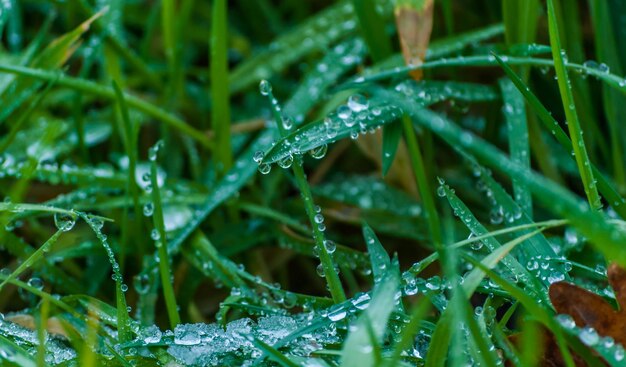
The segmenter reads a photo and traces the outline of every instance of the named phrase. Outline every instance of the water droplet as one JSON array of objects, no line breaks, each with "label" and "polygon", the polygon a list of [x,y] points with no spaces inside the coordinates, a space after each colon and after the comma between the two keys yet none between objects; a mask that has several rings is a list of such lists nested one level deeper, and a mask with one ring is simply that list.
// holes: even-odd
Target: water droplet
[{"label": "water droplet", "polygon": [[322,214],[316,214],[314,217],[314,219],[315,223],[320,224],[324,222],[324,218]]},{"label": "water droplet", "polygon": [[363,95],[357,94],[353,94],[355,95],[350,96],[348,100],[347,105],[352,111],[357,113],[362,111],[368,108],[369,104],[369,102]]},{"label": "water droplet", "polygon": [[337,108],[337,116],[343,120],[349,119],[351,117],[352,113],[352,109],[346,105],[342,105]]},{"label": "water droplet", "polygon": [[282,116],[282,125],[285,130],[290,130],[293,126],[293,120],[291,117],[287,116]]},{"label": "water droplet", "polygon": [[161,236],[159,231],[155,228],[153,229],[152,230],[150,236],[152,239],[152,240],[156,241],[160,240]]},{"label": "water droplet", "polygon": [[437,195],[440,197],[444,197],[446,196],[446,192],[444,186],[439,186],[437,189]]},{"label": "water droplet", "polygon": [[293,163],[294,159],[292,155],[290,154],[285,157],[279,160],[277,163],[281,168],[290,168]]},{"label": "water droplet", "polygon": [[339,321],[343,319],[347,316],[347,312],[345,308],[343,307],[339,307],[338,309],[330,311],[328,314],[328,318],[332,321],[335,322]]},{"label": "water droplet", "polygon": [[326,155],[328,148],[329,147],[325,144],[310,150],[309,153],[311,156],[312,157],[316,159],[320,159],[324,157]]},{"label": "water droplet", "polygon": [[502,223],[504,215],[503,216],[503,211],[502,207],[499,207],[490,211],[490,222],[493,224],[498,224]]},{"label": "water droplet", "polygon": [[76,216],[68,213],[55,213],[54,218],[54,222],[56,227],[60,230],[64,232],[70,231],[74,226],[76,222]]},{"label": "water droplet", "polygon": [[322,264],[319,264],[316,269],[317,274],[321,277],[324,277],[325,275],[325,273],[324,268]]},{"label": "water droplet", "polygon": [[324,246],[327,252],[327,253],[331,254],[335,252],[336,250],[336,243],[330,240],[325,240],[324,242]]},{"label": "water droplet", "polygon": [[580,332],[579,337],[582,342],[586,345],[588,346],[592,346],[597,344],[599,340],[599,336],[595,329],[594,329],[590,327],[584,327]]},{"label": "water droplet", "polygon": [[470,248],[475,251],[476,251],[480,250],[483,246],[483,242],[479,241],[475,241],[470,244]]},{"label": "water droplet", "polygon": [[258,170],[261,174],[267,174],[271,171],[271,167],[270,165],[266,163],[263,163],[259,165]]},{"label": "water droplet", "polygon": [[150,288],[150,279],[148,275],[144,274],[136,275],[133,279],[133,285],[138,294],[146,294],[149,292]]},{"label": "water droplet", "polygon": [[90,217],[90,221],[92,226],[97,230],[99,231],[103,228],[104,224],[104,222],[101,218],[95,217]]},{"label": "water droplet", "polygon": [[128,286],[126,284],[122,284],[121,286],[121,290],[122,292],[126,292],[128,290]]},{"label": "water droplet", "polygon": [[260,93],[264,96],[268,96],[272,91],[272,86],[269,81],[265,80],[261,80],[259,84],[259,89]]},{"label": "water droplet", "polygon": [[263,151],[256,151],[253,156],[253,161],[258,164],[260,164],[263,159],[264,155]]},{"label": "water droplet", "polygon": [[44,286],[44,284],[42,280],[40,278],[36,277],[29,278],[28,285],[38,290],[42,290]]},{"label": "water droplet", "polygon": [[147,202],[143,207],[143,214],[148,217],[153,215],[154,209],[154,204],[151,202]]},{"label": "water droplet", "polygon": [[190,325],[180,324],[175,327],[174,334],[174,342],[179,345],[195,345],[201,343],[201,338],[196,328],[193,324]]}]

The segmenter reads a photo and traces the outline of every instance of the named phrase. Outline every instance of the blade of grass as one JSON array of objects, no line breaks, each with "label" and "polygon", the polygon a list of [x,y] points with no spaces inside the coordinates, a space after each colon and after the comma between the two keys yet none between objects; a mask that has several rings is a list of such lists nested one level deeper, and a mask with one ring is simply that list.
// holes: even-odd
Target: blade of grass
[{"label": "blade of grass", "polygon": [[[602,100],[607,122],[610,132],[609,136],[611,143],[611,154],[613,166],[613,175],[618,186],[622,188],[626,187],[626,173],[624,169],[626,165],[624,161],[624,143],[626,141],[621,133],[618,121],[622,121],[626,116],[626,110],[624,107],[624,96],[619,95],[616,91],[612,90],[605,85],[602,85]],[[594,0],[589,2],[594,29],[596,52],[597,57],[605,63],[615,74],[622,75],[622,69],[618,54],[618,48],[614,35],[615,33],[610,18],[608,2]]]},{"label": "blade of grass", "polygon": [[[251,337],[250,341],[259,349],[270,359],[277,363],[281,366],[286,367],[296,367],[300,366],[300,365],[290,360],[288,356],[286,356],[280,352],[276,349],[257,338]],[[244,337],[248,337],[247,335]]]},{"label": "blade of grass", "polygon": [[409,117],[405,115],[402,117],[402,121],[405,139],[411,160],[413,171],[422,200],[424,209],[425,209],[430,231],[431,239],[441,258],[442,258],[441,248],[443,239],[441,232],[440,222],[429,181],[426,176],[422,155],[419,148],[417,139]]},{"label": "blade of grass", "polygon": [[[131,196],[133,204],[134,213],[137,217],[141,211],[139,201],[139,194],[138,185],[136,181],[138,127],[132,123],[123,93],[118,84],[113,81],[112,84],[114,90],[124,129],[123,128],[124,148],[129,159],[128,168],[128,174],[126,188],[127,195]],[[123,229],[124,233],[122,237],[122,243],[126,246],[130,246],[128,236],[129,234],[128,225],[124,225]],[[141,221],[136,220],[133,227],[136,233],[141,233]],[[144,253],[143,241],[139,240],[139,236],[135,236],[135,241],[139,242],[140,253]],[[125,207],[123,216],[124,218],[123,223],[127,223],[128,219],[128,207]]]},{"label": "blade of grass", "polygon": [[232,155],[230,129],[229,82],[229,75],[227,55],[228,45],[227,0],[217,0],[213,2],[210,59],[211,91],[211,114],[212,128],[215,133],[216,138],[215,147],[215,154],[218,165],[218,171],[222,174],[232,167]]},{"label": "blade of grass", "polygon": [[106,237],[101,230],[103,223],[98,217],[90,216],[83,213],[78,213],[81,218],[89,225],[104,248],[107,254],[107,256],[113,270],[113,279],[115,280],[116,298],[116,310],[118,334],[118,342],[122,343],[130,341],[132,337],[130,329],[131,324],[126,302],[125,293],[127,286],[123,284],[123,278],[120,269],[120,267],[115,258],[115,255]]},{"label": "blade of grass", "polygon": [[[303,159],[301,155],[297,155],[296,157],[292,157],[293,161],[291,167],[294,174],[295,180],[303,200],[305,209],[311,225],[313,234],[313,238],[316,244],[324,276],[327,282],[329,290],[335,303],[339,303],[346,300],[345,293],[335,266],[332,254],[327,251],[324,232],[315,218],[319,214],[315,209],[315,205],[309,184],[306,178],[303,166]],[[273,95],[271,85],[265,80],[260,83],[261,93],[265,94],[272,108],[276,125],[281,137],[285,137],[288,131],[283,122],[283,118],[290,118],[282,115],[277,101]],[[259,162],[262,165],[267,163]]]},{"label": "blade of grass", "polygon": [[173,286],[172,278],[172,274],[170,270],[170,260],[167,249],[167,234],[165,229],[160,190],[158,183],[158,173],[156,160],[160,144],[158,143],[149,150],[150,168],[150,179],[152,187],[152,200],[154,209],[153,216],[153,221],[154,227],[158,232],[158,238],[154,241],[157,248],[159,259],[159,268],[161,279],[161,285],[166,305],[170,326],[172,330],[180,323],[180,318],[176,301],[176,297]]},{"label": "blade of grass", "polygon": [[[502,78],[499,82],[502,94],[504,104],[503,111],[507,125],[508,137],[510,154],[513,161],[526,168],[530,169],[530,156],[528,134],[526,119],[525,105],[523,97],[511,82]],[[513,183],[513,189],[515,200],[531,219],[533,215],[532,206],[532,197],[526,185],[514,180]]]},{"label": "blade of grass", "polygon": [[379,62],[390,56],[392,52],[391,43],[385,31],[385,24],[384,20],[376,10],[376,5],[374,0],[351,0],[359,25],[359,29],[368,46],[370,54],[374,62]]},{"label": "blade of grass", "polygon": [[65,231],[65,229],[58,229],[52,236],[33,253],[30,257],[20,264],[16,270],[15,270],[7,277],[0,284],[0,290],[8,283],[17,278],[26,270],[36,264],[39,260],[43,258],[45,254],[50,248],[58,239]]},{"label": "blade of grass", "polygon": [[575,156],[587,198],[592,209],[597,210],[602,207],[601,201],[585,145],[576,110],[571,87],[564,60],[566,56],[561,44],[557,20],[555,13],[553,1],[547,0],[548,14],[548,20],[550,40],[556,73],[560,92],[564,110]]}]

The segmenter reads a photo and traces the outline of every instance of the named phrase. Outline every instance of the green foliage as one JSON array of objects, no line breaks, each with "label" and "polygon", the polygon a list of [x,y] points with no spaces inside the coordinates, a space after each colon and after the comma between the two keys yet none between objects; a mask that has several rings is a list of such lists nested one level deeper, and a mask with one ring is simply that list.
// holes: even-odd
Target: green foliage
[{"label": "green foliage", "polygon": [[[591,365],[623,365],[625,347],[555,311],[547,291],[553,282],[569,281],[611,299],[605,268],[610,262],[626,266],[624,135],[619,132],[626,92],[624,6],[618,1],[589,1],[589,10],[572,0],[524,1],[435,1],[432,39],[422,65],[404,65],[394,19],[395,6],[421,7],[425,1],[345,0],[337,2],[267,1],[88,1],[6,0],[0,7],[0,196],[0,336],[0,366],[251,366],[486,366],[534,364],[543,356],[533,354],[547,329],[568,367],[579,357]],[[409,75],[416,68],[424,73],[418,82]]]}]

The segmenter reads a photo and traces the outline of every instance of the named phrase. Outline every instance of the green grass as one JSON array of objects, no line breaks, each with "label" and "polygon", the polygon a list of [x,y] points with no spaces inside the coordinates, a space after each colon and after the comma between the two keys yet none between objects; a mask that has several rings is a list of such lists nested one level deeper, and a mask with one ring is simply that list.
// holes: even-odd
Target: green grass
[{"label": "green grass", "polygon": [[[614,262],[626,266],[625,140],[620,128],[626,95],[625,8],[619,1],[436,1],[430,46],[423,65],[404,65],[394,17],[396,6],[420,11],[428,1],[353,0],[310,2],[294,1],[112,1],[108,2],[24,0],[0,4],[0,196],[0,325],[0,366],[399,366],[538,366],[541,335],[550,330],[567,367],[579,357],[588,365],[623,366],[625,349],[604,336],[590,343],[589,330],[556,313],[547,294],[551,283],[566,280],[612,300],[605,267]],[[424,79],[415,82],[409,72],[421,68]]]}]

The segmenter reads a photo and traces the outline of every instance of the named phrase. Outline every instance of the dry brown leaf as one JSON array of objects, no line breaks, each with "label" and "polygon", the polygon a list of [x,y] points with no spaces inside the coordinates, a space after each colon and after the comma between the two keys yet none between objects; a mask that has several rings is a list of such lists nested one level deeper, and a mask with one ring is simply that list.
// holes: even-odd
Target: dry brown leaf
[{"label": "dry brown leaf", "polygon": [[[549,291],[549,296],[552,304],[558,314],[570,315],[578,327],[593,327],[601,337],[612,337],[616,342],[626,346],[626,271],[615,264],[611,264],[608,270],[609,282],[615,293],[619,307],[618,311],[600,296],[576,285],[565,282],[558,282],[551,285]],[[552,335],[546,331],[547,335],[545,353],[542,361],[544,366],[560,366],[564,365],[561,355]],[[577,367],[586,365],[580,358],[573,353]]]},{"label": "dry brown leaf", "polygon": [[[429,43],[433,24],[433,0],[424,0],[418,9],[418,4],[407,3],[398,5],[395,9],[395,19],[403,55],[407,65],[420,65],[423,63]],[[423,76],[422,69],[411,71],[410,75],[416,80],[421,80]]]},{"label": "dry brown leaf", "polygon": [[551,301],[557,313],[570,315],[574,320],[577,326],[582,327],[590,326],[594,328],[600,336],[610,336],[618,343],[626,346],[626,271],[613,263],[608,270],[609,283],[614,290],[620,309],[616,310],[600,296],[575,285],[565,282],[560,282],[552,284],[549,291]]}]

